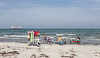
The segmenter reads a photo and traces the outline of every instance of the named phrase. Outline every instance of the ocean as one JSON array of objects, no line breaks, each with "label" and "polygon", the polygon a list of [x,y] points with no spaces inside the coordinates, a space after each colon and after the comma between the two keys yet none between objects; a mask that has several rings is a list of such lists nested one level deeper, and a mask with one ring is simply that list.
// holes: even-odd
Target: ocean
[{"label": "ocean", "polygon": [[100,29],[4,29],[0,29],[0,42],[20,42],[24,43],[27,42],[27,32],[30,31],[37,31],[38,30],[40,33],[40,39],[43,40],[43,36],[47,36],[51,37],[52,40],[53,38],[54,44],[57,40],[57,37],[59,36],[63,36],[61,37],[66,40],[68,44],[70,40],[70,39],[75,38],[77,39],[77,37],[80,37],[81,41],[81,44],[85,45],[83,44],[85,44],[89,45],[87,44],[92,45],[100,45]]}]

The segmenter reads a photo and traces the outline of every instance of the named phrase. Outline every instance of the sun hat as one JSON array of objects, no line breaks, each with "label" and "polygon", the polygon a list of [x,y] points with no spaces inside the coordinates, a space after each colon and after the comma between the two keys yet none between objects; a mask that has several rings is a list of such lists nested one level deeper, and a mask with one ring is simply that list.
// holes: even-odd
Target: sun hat
[{"label": "sun hat", "polygon": [[74,37],[73,39],[75,39]]}]

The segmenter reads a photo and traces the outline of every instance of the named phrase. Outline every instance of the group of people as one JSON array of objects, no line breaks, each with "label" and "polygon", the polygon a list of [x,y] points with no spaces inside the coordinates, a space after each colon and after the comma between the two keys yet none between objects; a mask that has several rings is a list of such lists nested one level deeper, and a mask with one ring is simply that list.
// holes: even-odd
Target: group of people
[{"label": "group of people", "polygon": [[[80,41],[80,37],[77,37],[77,39],[74,38],[69,41],[70,43],[68,44],[80,44],[81,40]],[[53,43],[53,40],[48,36],[43,36],[44,40],[44,43],[51,44]],[[57,39],[57,43],[60,44],[66,44],[68,42],[66,42],[64,38],[63,40],[61,36],[58,36]]]},{"label": "group of people", "polygon": [[44,40],[44,43],[51,44],[53,43],[53,40],[48,36],[43,36]]},{"label": "group of people", "polygon": [[[29,39],[29,42],[31,38],[33,39],[34,38],[35,40],[35,37],[39,37],[40,39],[40,33],[37,29],[37,31],[29,31],[28,34],[27,39]],[[80,41],[80,37],[77,37],[77,39],[74,38],[69,41],[70,43],[68,44],[80,44],[81,40]],[[53,43],[53,40],[48,36],[43,36],[44,40],[44,43],[51,44]],[[61,38],[63,37],[59,36],[57,38],[57,45],[58,43],[61,44],[66,44],[67,42],[68,41],[64,41],[66,40]],[[31,32],[35,33],[32,35]],[[34,37],[30,37],[31,36],[33,36],[34,34]],[[33,40],[32,39],[32,41],[33,41]],[[56,44],[56,43],[55,42],[55,44]]]},{"label": "group of people", "polygon": [[77,39],[74,38],[70,40],[70,44],[80,44],[81,40],[80,41],[80,37],[77,37]]},{"label": "group of people", "polygon": [[[31,32],[35,33],[31,36],[35,35],[33,36],[35,37],[31,37],[33,38],[38,37],[40,37],[40,33],[37,29],[37,31],[33,31],[30,32],[29,30],[27,38],[28,39],[30,40],[31,38],[30,38],[31,34]],[[68,44],[80,44],[81,40],[80,41],[80,37],[77,37],[77,39],[74,38],[69,41],[70,43]],[[44,43],[51,44],[53,43],[53,40],[48,36],[43,36],[44,40]],[[67,42],[67,40],[66,42],[64,38],[63,40],[61,36],[58,36],[57,39],[57,43],[62,44],[66,44]]]},{"label": "group of people", "polygon": [[[44,43],[51,44],[53,43],[53,40],[48,36],[43,36],[44,40]],[[58,38],[57,36],[57,41],[60,42],[62,42],[62,37],[60,35]]]}]

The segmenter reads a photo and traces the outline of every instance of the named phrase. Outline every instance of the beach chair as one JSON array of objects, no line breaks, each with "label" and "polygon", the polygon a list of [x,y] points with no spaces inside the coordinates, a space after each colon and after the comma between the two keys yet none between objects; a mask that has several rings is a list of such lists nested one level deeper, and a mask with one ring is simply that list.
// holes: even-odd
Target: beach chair
[{"label": "beach chair", "polygon": [[63,45],[65,43],[62,41],[57,42],[60,44],[58,45]]},{"label": "beach chair", "polygon": [[76,42],[76,40],[72,40],[71,44],[75,44]]},{"label": "beach chair", "polygon": [[76,41],[76,44],[81,44],[81,40],[77,40],[79,41]]}]

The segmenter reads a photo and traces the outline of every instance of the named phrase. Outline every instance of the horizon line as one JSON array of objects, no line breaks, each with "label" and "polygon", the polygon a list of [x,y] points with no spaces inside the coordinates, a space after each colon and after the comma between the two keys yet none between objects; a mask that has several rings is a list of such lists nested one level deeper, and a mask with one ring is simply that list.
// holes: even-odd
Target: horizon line
[{"label": "horizon line", "polygon": [[[100,29],[100,28],[21,28],[24,29]],[[9,28],[0,28],[1,29],[11,29]]]}]

